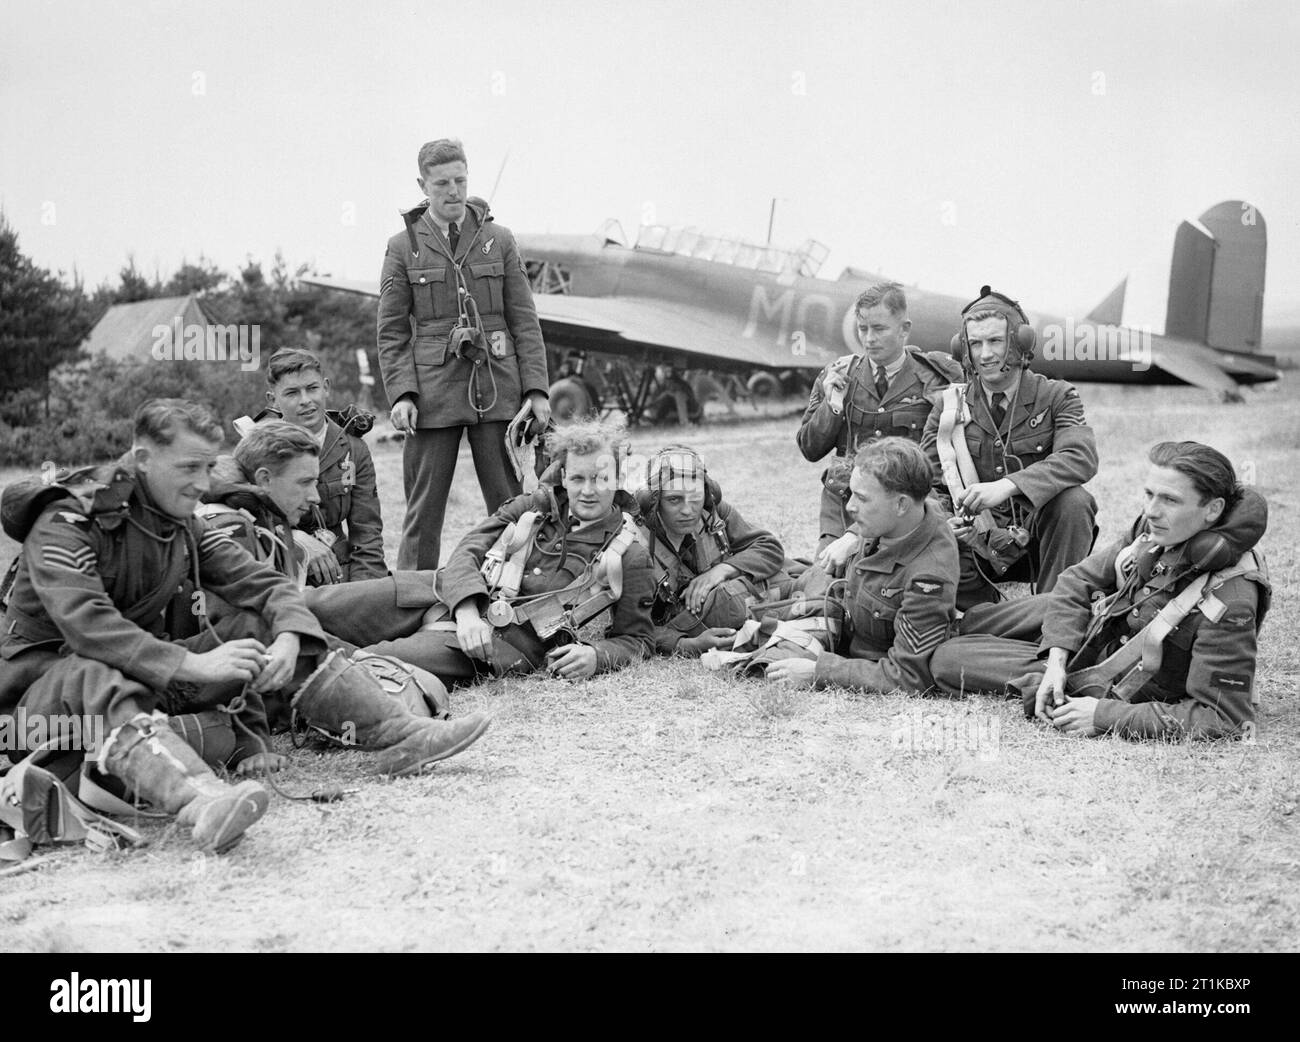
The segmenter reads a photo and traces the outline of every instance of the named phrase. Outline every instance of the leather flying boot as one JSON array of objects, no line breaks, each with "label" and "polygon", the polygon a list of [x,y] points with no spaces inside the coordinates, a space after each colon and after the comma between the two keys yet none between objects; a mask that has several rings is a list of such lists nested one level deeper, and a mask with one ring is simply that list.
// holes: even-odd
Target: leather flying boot
[{"label": "leather flying boot", "polygon": [[190,746],[172,730],[163,714],[140,714],[111,733],[98,758],[99,771],[118,778],[155,808],[176,816],[178,824],[191,828],[194,842],[206,852],[220,854],[234,846],[249,827],[264,815],[270,801],[267,791],[251,780],[233,786],[221,781]]},{"label": "leather flying boot", "polygon": [[477,740],[490,725],[490,717],[477,713],[454,720],[441,720],[413,715],[399,700],[388,693],[370,671],[337,650],[332,651],[293,696],[292,706],[303,722],[337,741],[379,753],[375,762],[379,773],[398,777],[417,773],[424,765],[456,755]]}]

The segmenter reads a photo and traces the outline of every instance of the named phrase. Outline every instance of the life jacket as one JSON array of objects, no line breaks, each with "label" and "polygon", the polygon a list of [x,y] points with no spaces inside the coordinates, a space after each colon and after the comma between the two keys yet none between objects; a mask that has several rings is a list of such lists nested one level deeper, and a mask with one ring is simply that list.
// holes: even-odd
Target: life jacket
[{"label": "life jacket", "polygon": [[[1098,691],[1125,699],[1140,690],[1161,668],[1164,644],[1170,633],[1195,613],[1216,623],[1227,609],[1216,593],[1231,579],[1244,578],[1259,586],[1259,598],[1255,621],[1257,632],[1271,604],[1271,588],[1264,556],[1255,549],[1267,526],[1267,502],[1255,491],[1246,489],[1233,509],[1213,527],[1195,535],[1183,546],[1182,559],[1191,567],[1192,580],[1165,604],[1141,630],[1099,664],[1070,673],[1068,686],[1071,692]],[[1117,554],[1115,562],[1116,592],[1099,598],[1093,604],[1093,618],[1084,639],[1084,648],[1115,619],[1122,617],[1130,608],[1132,586],[1151,576],[1150,558],[1157,548],[1138,520],[1131,529],[1132,541]],[[1257,703],[1257,693],[1252,693],[1252,702]]]},{"label": "life jacket", "polygon": [[[942,390],[940,417],[936,440],[944,482],[953,501],[954,511],[960,494],[980,480],[964,434],[965,425],[972,420],[966,396],[967,384],[951,384]],[[970,544],[973,551],[990,564],[999,576],[1003,574],[1022,557],[1028,547],[1028,533],[1022,528],[1007,529],[998,527],[991,511],[986,508],[971,519],[975,535]]]},{"label": "life jacket", "polygon": [[[66,498],[74,501],[76,509],[104,533],[117,533],[124,525],[139,524],[131,519],[131,499],[136,490],[136,476],[125,458],[111,465],[78,469],[23,479],[6,487],[0,497],[0,527],[15,541],[24,542],[38,519],[50,504]],[[157,538],[163,543],[180,540],[180,552],[170,556],[156,586],[133,597],[131,606],[119,608],[125,618],[146,630],[156,620],[189,569],[195,550],[193,524],[175,519],[172,535]],[[61,635],[50,620],[24,610],[13,598],[23,556],[17,554],[0,585],[0,610],[5,610],[10,632],[22,632],[27,639],[35,641],[61,639]],[[130,541],[122,548],[130,559]],[[114,597],[115,590],[106,586],[109,596]]]},{"label": "life jacket", "polygon": [[139,832],[92,809],[70,791],[65,781],[65,772],[70,765],[81,762],[81,755],[54,749],[37,749],[0,777],[0,865],[25,860],[36,846],[62,844],[81,844],[98,851],[115,849],[123,842],[132,845],[143,844],[144,838]]},{"label": "life jacket", "polygon": [[632,515],[625,511],[621,528],[612,535],[581,576],[562,589],[523,599],[518,597],[525,566],[545,519],[560,520],[561,512],[553,486],[546,485],[549,511],[526,511],[515,524],[508,525],[485,555],[481,571],[488,588],[490,602],[486,618],[494,626],[531,624],[536,635],[543,641],[564,630],[575,631],[619,600],[622,594],[622,556],[637,538],[636,525]]}]

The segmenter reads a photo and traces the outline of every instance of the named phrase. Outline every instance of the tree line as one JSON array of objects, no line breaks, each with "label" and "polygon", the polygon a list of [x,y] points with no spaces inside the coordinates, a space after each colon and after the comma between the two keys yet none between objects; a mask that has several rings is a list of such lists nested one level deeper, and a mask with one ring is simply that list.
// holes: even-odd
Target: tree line
[{"label": "tree line", "polygon": [[[361,386],[355,350],[366,349],[372,373],[378,373],[375,345],[376,300],[302,285],[298,279],[312,269],[305,264],[292,271],[278,251],[269,271],[251,257],[238,271],[228,274],[207,259],[184,263],[169,277],[145,275],[129,256],[117,279],[88,292],[79,278],[68,279],[40,267],[22,253],[16,231],[0,213],[0,466],[79,465],[113,459],[130,445],[130,418],[140,402],[150,397],[183,397],[209,405],[233,437],[230,421],[243,414],[254,414],[264,406],[265,373],[244,371],[238,364],[190,360],[157,361],[145,351],[140,358],[116,359],[101,352],[91,358],[83,347],[87,335],[113,304],[197,294],[214,324],[259,326],[261,366],[277,347],[304,347],[321,355],[332,383],[331,405],[339,407],[359,398]],[[372,394],[379,409],[387,404],[377,384]]]}]

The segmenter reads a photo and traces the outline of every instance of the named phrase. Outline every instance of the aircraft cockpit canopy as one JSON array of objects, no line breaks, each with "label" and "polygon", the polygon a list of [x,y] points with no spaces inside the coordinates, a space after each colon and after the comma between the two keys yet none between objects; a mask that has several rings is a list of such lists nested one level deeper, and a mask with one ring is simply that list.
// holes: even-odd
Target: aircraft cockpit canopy
[{"label": "aircraft cockpit canopy", "polygon": [[814,239],[808,239],[798,249],[790,250],[750,243],[741,240],[704,235],[696,229],[661,225],[641,225],[633,249],[684,256],[777,275],[791,273],[799,277],[814,278],[829,254],[829,248]]}]

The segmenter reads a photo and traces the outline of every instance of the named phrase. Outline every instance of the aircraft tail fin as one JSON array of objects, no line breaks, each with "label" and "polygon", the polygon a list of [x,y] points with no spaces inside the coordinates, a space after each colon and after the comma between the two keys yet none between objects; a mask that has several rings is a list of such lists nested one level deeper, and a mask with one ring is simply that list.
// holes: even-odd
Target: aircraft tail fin
[{"label": "aircraft tail fin", "polygon": [[1171,266],[1165,335],[1195,340],[1215,348],[1234,351],[1257,352],[1261,349],[1263,296],[1265,281],[1267,238],[1265,218],[1251,204],[1232,199],[1213,206],[1194,221],[1184,221],[1177,230]]},{"label": "aircraft tail fin", "polygon": [[1087,320],[1098,324],[1118,326],[1122,324],[1122,319],[1128,279],[1126,275],[1112,290],[1087,316]]}]

